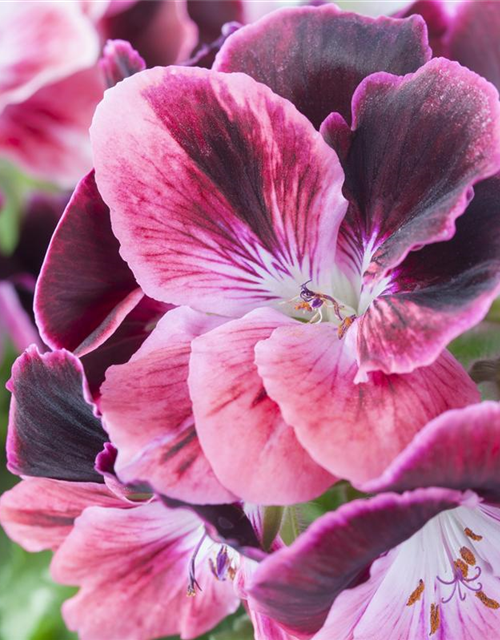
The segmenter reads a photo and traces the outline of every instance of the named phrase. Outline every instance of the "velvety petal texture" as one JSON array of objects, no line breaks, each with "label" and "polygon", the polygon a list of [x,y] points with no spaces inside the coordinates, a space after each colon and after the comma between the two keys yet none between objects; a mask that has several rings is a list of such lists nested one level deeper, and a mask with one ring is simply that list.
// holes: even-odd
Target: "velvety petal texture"
[{"label": "velvety petal texture", "polygon": [[460,364],[448,353],[444,352],[432,366],[418,369],[411,374],[387,376],[379,372],[370,375],[365,382],[354,384],[358,369],[356,364],[355,333],[351,330],[343,341],[338,339],[336,327],[329,323],[314,325],[297,325],[277,329],[268,340],[260,342],[256,348],[256,362],[267,393],[280,407],[284,420],[293,427],[299,441],[316,461],[337,476],[358,482],[377,476],[427,422],[449,408],[460,407],[479,400],[478,390]]},{"label": "velvety petal texture", "polygon": [[107,371],[100,404],[107,430],[118,449],[116,471],[124,482],[136,484],[146,483],[156,491],[177,499],[201,503],[233,502],[236,497],[219,483],[200,446],[194,424],[187,382],[191,343],[194,338],[220,325],[222,319],[181,307],[166,314],[146,341],[127,363],[112,367]]},{"label": "velvety petal texture", "polygon": [[342,12],[334,5],[326,4],[319,7],[288,8],[273,12],[253,25],[241,29],[226,42],[217,57],[213,69],[226,72],[242,72],[267,85],[276,93],[291,101],[318,128],[330,112],[339,112],[350,123],[352,95],[361,81],[374,72],[381,71],[402,75],[415,71],[432,57],[426,38],[425,24],[419,16],[403,21],[385,17],[374,19],[356,14]]},{"label": "velvety petal texture", "polygon": [[419,486],[439,486],[462,490],[472,489],[495,501],[500,500],[500,478],[498,472],[500,461],[500,404],[495,402],[484,402],[458,410],[454,410],[444,413],[429,423],[383,473],[381,477],[363,485],[363,490],[370,492],[389,491],[403,491]]},{"label": "velvety petal texture", "polygon": [[[109,210],[101,198],[96,186],[93,171],[78,184],[53,237],[37,286],[35,301],[35,311],[40,332],[45,342],[53,348],[66,348],[82,356],[103,343],[116,329],[124,318],[144,296],[131,271],[119,255],[119,245],[111,229]],[[69,277],[72,284],[68,288]]]},{"label": "velvety petal texture", "polygon": [[375,300],[359,323],[358,355],[363,371],[378,370],[389,372],[411,371],[417,364],[431,364],[440,352],[454,338],[483,318],[500,289],[500,174],[478,183],[474,188],[474,197],[464,214],[457,219],[455,235],[450,240],[429,245],[417,251],[412,251],[394,273],[394,292],[382,296]]},{"label": "velvety petal texture", "polygon": [[22,481],[9,491],[5,492],[0,498],[0,523],[9,537],[28,551],[35,552],[47,549],[56,550],[71,532],[76,518],[89,506],[97,506],[119,508],[126,508],[130,505],[116,497],[103,484],[83,482],[70,482],[38,478],[29,478]]},{"label": "velvety petal texture", "polygon": [[33,345],[14,364],[11,381],[7,385],[12,394],[7,442],[8,467],[14,474],[84,482],[102,482],[102,478],[94,469],[94,461],[107,439],[99,420],[94,414],[94,406],[88,401],[89,395],[81,363],[69,352],[64,351],[42,354]]},{"label": "velvety petal texture", "polygon": [[463,214],[473,195],[471,187],[477,182],[496,173],[500,167],[500,104],[497,90],[482,78],[453,62],[443,59],[434,59],[413,74],[400,78],[383,73],[375,74],[365,80],[357,90],[353,100],[353,136],[345,165],[347,190],[353,203],[348,213],[341,237],[346,253],[353,240],[361,250],[358,263],[367,262],[366,277],[379,280],[404,259],[410,250],[419,248],[424,244],[451,239],[455,230],[455,220]]},{"label": "velvety petal texture", "polygon": [[273,618],[291,633],[301,638],[309,637],[321,628],[336,597],[346,588],[366,579],[365,571],[380,554],[402,542],[419,530],[426,522],[444,510],[459,506],[462,500],[462,494],[451,490],[435,489],[424,489],[402,495],[387,494],[366,500],[360,500],[349,503],[315,521],[292,545],[274,553],[262,563],[249,590],[251,605],[257,610]]},{"label": "velvety petal texture", "polygon": [[298,441],[295,432],[283,419],[278,405],[268,396],[255,364],[255,346],[259,341],[267,339],[278,326],[299,324],[273,309],[258,309],[240,319],[227,323],[194,341],[190,365],[189,384],[197,430],[201,444],[217,475],[224,485],[247,501],[259,504],[288,504],[307,501],[323,493],[336,480],[314,462]]},{"label": "velvety petal texture", "polygon": [[308,121],[292,105],[243,74],[216,73],[196,68],[173,68],[148,70],[124,81],[108,92],[97,110],[91,132],[99,191],[111,210],[113,229],[121,244],[121,255],[126,259],[145,293],[157,299],[223,315],[239,315],[254,308],[297,296],[299,284],[333,266],[336,235],[347,205],[341,194],[343,174],[336,156]]},{"label": "velvety petal texture", "polygon": [[197,544],[204,535],[203,525],[197,517],[186,511],[170,511],[159,502],[125,510],[94,507],[87,509],[77,521],[74,529],[54,558],[51,572],[58,582],[80,585],[80,593],[63,605],[63,615],[70,629],[77,630],[81,640],[149,640],[153,638],[178,634],[184,639],[195,638],[209,630],[227,615],[234,612],[240,604],[230,581],[218,582],[211,572],[208,558],[214,547],[207,540],[200,549],[196,559],[196,579],[201,589],[194,597],[187,597],[190,559]]}]

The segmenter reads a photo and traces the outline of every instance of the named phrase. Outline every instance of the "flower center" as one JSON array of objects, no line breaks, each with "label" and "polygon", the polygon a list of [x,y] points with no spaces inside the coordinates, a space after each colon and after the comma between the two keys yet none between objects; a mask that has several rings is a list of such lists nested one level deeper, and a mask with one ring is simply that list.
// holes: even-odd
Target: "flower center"
[{"label": "flower center", "polygon": [[294,310],[310,315],[308,323],[319,323],[325,321],[332,321],[338,323],[338,335],[339,339],[343,338],[347,330],[353,323],[357,317],[352,308],[348,307],[331,296],[327,294],[314,290],[308,287],[310,280],[301,285],[299,294],[285,303],[294,303]]},{"label": "flower center", "polygon": [[[237,555],[225,545],[219,545],[218,551],[214,558],[208,558],[210,570],[215,579],[219,581],[233,580],[235,578],[237,569],[236,565]],[[213,547],[218,545],[207,540],[208,534],[204,532],[193,553],[189,565],[189,574],[187,592],[187,596],[194,597],[197,593],[203,591],[196,578],[196,563],[197,557],[205,543],[209,547]]]},{"label": "flower center", "polygon": [[[435,538],[437,533],[442,542],[441,553],[434,560],[434,565],[439,564],[442,568],[439,573],[433,573],[431,568],[419,581],[406,602],[406,607],[412,607],[422,600],[425,607],[426,589],[431,602],[427,599],[429,627],[429,636],[433,635],[440,629],[442,618],[446,611],[446,605],[453,601],[465,602],[468,595],[475,597],[485,607],[492,610],[500,609],[500,603],[486,594],[481,578],[486,575],[480,565],[481,560],[486,567],[490,565],[484,558],[484,551],[482,545],[486,544],[482,534],[463,524],[462,515],[466,513],[461,508],[437,517],[432,523],[428,523],[424,529],[434,529],[429,533]],[[491,571],[489,571],[488,580],[491,588]],[[479,521],[477,511],[473,520]],[[479,510],[481,516],[488,515]]]}]

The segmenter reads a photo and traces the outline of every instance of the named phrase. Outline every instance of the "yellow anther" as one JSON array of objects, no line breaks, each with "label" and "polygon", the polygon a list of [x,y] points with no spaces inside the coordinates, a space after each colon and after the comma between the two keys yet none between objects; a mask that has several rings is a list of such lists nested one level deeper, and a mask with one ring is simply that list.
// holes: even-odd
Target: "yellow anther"
[{"label": "yellow anther", "polygon": [[343,339],[346,333],[349,328],[353,323],[356,317],[357,316],[353,315],[345,318],[342,322],[338,328],[338,336],[339,340]]},{"label": "yellow anther", "polygon": [[425,587],[424,581],[420,578],[418,585],[415,589],[411,594],[407,602],[406,606],[411,606],[421,599],[421,597]]},{"label": "yellow anther", "polygon": [[483,538],[483,536],[475,534],[471,529],[467,527],[464,531],[466,535],[470,538],[475,541],[481,541]]},{"label": "yellow anther", "polygon": [[430,617],[430,624],[431,628],[429,636],[435,634],[438,630],[440,626],[440,613],[439,606],[435,604],[431,604]]},{"label": "yellow anther", "polygon": [[458,559],[454,561],[455,568],[456,567],[461,573],[463,578],[467,578],[468,576],[469,568],[467,564],[461,559]]},{"label": "yellow anther", "polygon": [[480,600],[483,605],[491,609],[495,610],[500,608],[500,604],[495,600],[488,597],[486,595],[483,591],[479,591],[475,593],[475,596]]},{"label": "yellow anther", "polygon": [[460,549],[460,554],[462,558],[468,565],[473,566],[476,564],[476,559],[472,551],[466,547],[465,546]]},{"label": "yellow anther", "polygon": [[196,591],[194,587],[190,586],[188,586],[186,595],[189,597],[193,597],[196,596]]}]

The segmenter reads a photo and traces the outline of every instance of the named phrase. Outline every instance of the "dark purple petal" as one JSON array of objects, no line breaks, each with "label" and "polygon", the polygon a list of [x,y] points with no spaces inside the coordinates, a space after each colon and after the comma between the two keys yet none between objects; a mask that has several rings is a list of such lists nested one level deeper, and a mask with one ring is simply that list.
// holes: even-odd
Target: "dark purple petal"
[{"label": "dark purple petal", "polygon": [[484,402],[461,409],[448,411],[432,421],[420,432],[379,478],[364,484],[362,489],[369,492],[390,491],[404,491],[418,487],[426,487],[437,486],[460,490],[472,489],[486,498],[496,502],[500,501],[500,404],[495,402]]},{"label": "dark purple petal", "polygon": [[131,3],[125,10],[110,12],[100,23],[106,37],[110,39],[119,39],[128,41],[146,62],[148,67],[169,65],[188,58],[197,41],[197,30],[195,25],[188,14],[185,0],[169,1],[161,0],[139,0]]},{"label": "dark purple petal", "polygon": [[472,187],[475,183],[496,173],[500,166],[500,104],[497,91],[482,78],[453,62],[443,59],[434,59],[414,74],[401,78],[382,73],[367,78],[355,94],[353,104],[353,137],[345,165],[346,177],[346,191],[353,202],[341,231],[341,251],[352,235],[364,248],[364,258],[371,258],[367,276],[379,278],[403,259],[409,251],[428,243],[449,239],[454,233],[456,218],[463,213],[472,196]]},{"label": "dark purple petal", "polygon": [[357,500],[321,517],[289,547],[284,548],[271,555],[262,562],[249,589],[251,606],[283,625],[286,630],[301,637],[307,637],[321,628],[337,595],[345,589],[354,586],[366,577],[366,570],[377,557],[407,539],[417,531],[431,518],[443,511],[460,505],[462,494],[454,491],[441,489],[424,489],[402,495],[386,494],[367,500]]},{"label": "dark purple petal", "polygon": [[407,372],[418,366],[430,364],[450,341],[483,318],[500,289],[500,174],[476,185],[474,198],[464,214],[457,219],[455,236],[450,240],[429,245],[417,251],[412,251],[394,273],[394,292],[376,299],[360,322],[358,337],[358,350],[361,366],[364,371]]},{"label": "dark purple petal", "polygon": [[29,273],[36,277],[39,273],[52,236],[62,214],[69,200],[69,193],[62,193],[38,192],[31,195],[22,217],[19,232],[19,240],[13,256],[17,259],[21,270]]},{"label": "dark purple petal", "polygon": [[351,13],[342,13],[333,4],[319,7],[303,7],[276,11],[252,25],[243,28],[227,40],[217,57],[214,69],[227,72],[243,72],[269,87],[276,93],[290,100],[317,128],[331,112],[338,111],[349,123],[351,118],[351,98],[360,81],[374,72],[381,71],[402,75],[415,71],[430,58],[431,52],[427,45],[425,25],[420,17],[402,21],[384,17],[374,19]]},{"label": "dark purple petal", "polygon": [[53,348],[65,348],[83,355],[103,343],[144,296],[127,265],[119,256],[119,245],[111,229],[109,210],[101,198],[96,186],[92,171],[78,185],[68,205],[53,237],[38,283],[35,298],[35,311],[40,332],[45,342]]},{"label": "dark purple petal", "polygon": [[261,549],[261,544],[250,520],[239,503],[219,505],[194,505],[161,496],[162,502],[171,509],[188,509],[197,515],[204,523],[212,539],[218,542],[227,543],[234,548],[244,551],[248,548],[256,550]]},{"label": "dark purple petal", "polygon": [[213,0],[207,3],[206,0],[187,0],[188,12],[191,18],[198,26],[200,43],[206,44],[215,41],[221,34],[221,30],[226,23],[233,22],[243,23],[245,14],[244,11],[244,0]]},{"label": "dark purple petal", "polygon": [[7,447],[8,467],[14,474],[65,480],[103,482],[102,477],[94,469],[94,461],[107,439],[99,419],[95,417],[93,407],[90,403],[82,366],[74,356],[64,350],[40,355],[35,346],[30,348],[15,362],[8,386],[13,395],[11,403]]},{"label": "dark purple petal", "polygon": [[459,6],[447,38],[447,50],[446,55],[481,75],[491,82],[500,90],[500,3],[494,0],[464,1]]},{"label": "dark purple petal", "polygon": [[142,57],[133,49],[129,42],[121,40],[109,40],[104,47],[103,54],[99,64],[103,73],[108,87],[112,87],[122,80],[135,74],[145,69],[146,64]]},{"label": "dark purple petal", "polygon": [[92,396],[97,397],[101,386],[104,381],[107,369],[111,366],[125,363],[135,353],[150,334],[162,316],[168,311],[172,309],[171,305],[161,303],[144,296],[137,305],[124,319],[113,334],[102,344],[92,351],[80,358],[83,365]]}]

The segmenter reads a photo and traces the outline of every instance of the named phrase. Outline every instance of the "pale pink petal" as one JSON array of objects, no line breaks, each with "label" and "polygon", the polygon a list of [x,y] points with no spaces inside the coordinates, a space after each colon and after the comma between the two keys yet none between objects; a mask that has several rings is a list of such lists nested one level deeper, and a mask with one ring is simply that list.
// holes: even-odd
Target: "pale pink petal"
[{"label": "pale pink petal", "polygon": [[149,337],[127,363],[111,367],[106,374],[106,380],[101,389],[101,408],[107,429],[118,450],[116,470],[123,481],[134,483],[146,482],[156,491],[178,499],[202,503],[234,502],[235,496],[223,487],[215,476],[200,446],[193,424],[192,409],[187,382],[191,343],[194,338],[220,325],[222,319],[181,307],[166,314]]},{"label": "pale pink petal", "polygon": [[24,170],[41,179],[56,183],[63,187],[73,187],[80,178],[92,168],[92,162],[89,137],[88,132],[95,109],[104,92],[104,81],[100,69],[96,66],[76,73],[53,84],[44,86],[22,103],[8,105],[0,115],[0,154],[21,165]]},{"label": "pale pink petal", "polygon": [[[276,328],[284,325],[301,326],[273,309],[256,309],[241,319],[229,322],[195,340],[190,365],[189,383],[197,429],[202,447],[222,483],[245,500],[261,504],[287,504],[309,500],[325,491],[336,480],[317,465],[299,443],[293,429],[284,421],[278,405],[268,397],[255,365],[255,344],[269,337]],[[282,361],[282,366],[289,371],[289,360]]]},{"label": "pale pink petal", "polygon": [[338,340],[336,328],[327,322],[317,325],[299,325],[276,330],[270,339],[256,346],[256,361],[267,392],[280,406],[284,419],[293,426],[298,439],[315,460],[335,475],[359,482],[379,474],[427,422],[447,409],[464,406],[479,399],[477,389],[465,371],[449,353],[444,352],[433,365],[419,369],[410,374],[388,376],[379,372],[370,374],[366,382],[355,385],[355,379],[358,369],[355,358],[355,327],[351,328],[344,340]]},{"label": "pale pink petal", "polygon": [[78,71],[91,66],[97,60],[99,48],[98,37],[92,24],[82,12],[76,3],[68,2],[2,2],[0,6],[0,111],[7,105],[24,101],[44,86],[58,81]]},{"label": "pale pink petal", "polygon": [[378,478],[364,485],[362,489],[370,492],[379,491],[402,491],[420,486],[439,486],[463,490],[473,489],[500,501],[500,403],[492,402],[485,402],[460,409],[448,411],[434,419],[420,431],[408,446]]},{"label": "pale pink petal", "polygon": [[87,506],[126,508],[130,505],[118,498],[103,485],[95,483],[71,482],[37,478],[30,478],[23,480],[11,490],[4,493],[0,499],[0,523],[9,537],[29,551],[36,552],[46,549],[54,550],[59,547],[71,531],[75,520]]},{"label": "pale pink petal", "polygon": [[204,527],[196,516],[185,510],[171,511],[158,502],[125,510],[89,507],[77,521],[73,531],[54,557],[51,573],[58,582],[80,586],[80,592],[63,606],[63,614],[69,629],[78,631],[80,640],[150,640],[161,636],[179,634],[185,639],[194,638],[209,630],[225,617],[236,610],[239,603],[230,580],[222,582],[216,580],[211,572],[207,557],[214,553],[214,545],[206,540],[196,558],[196,579],[202,589],[193,597],[187,597],[189,563],[196,546],[204,534]]}]

